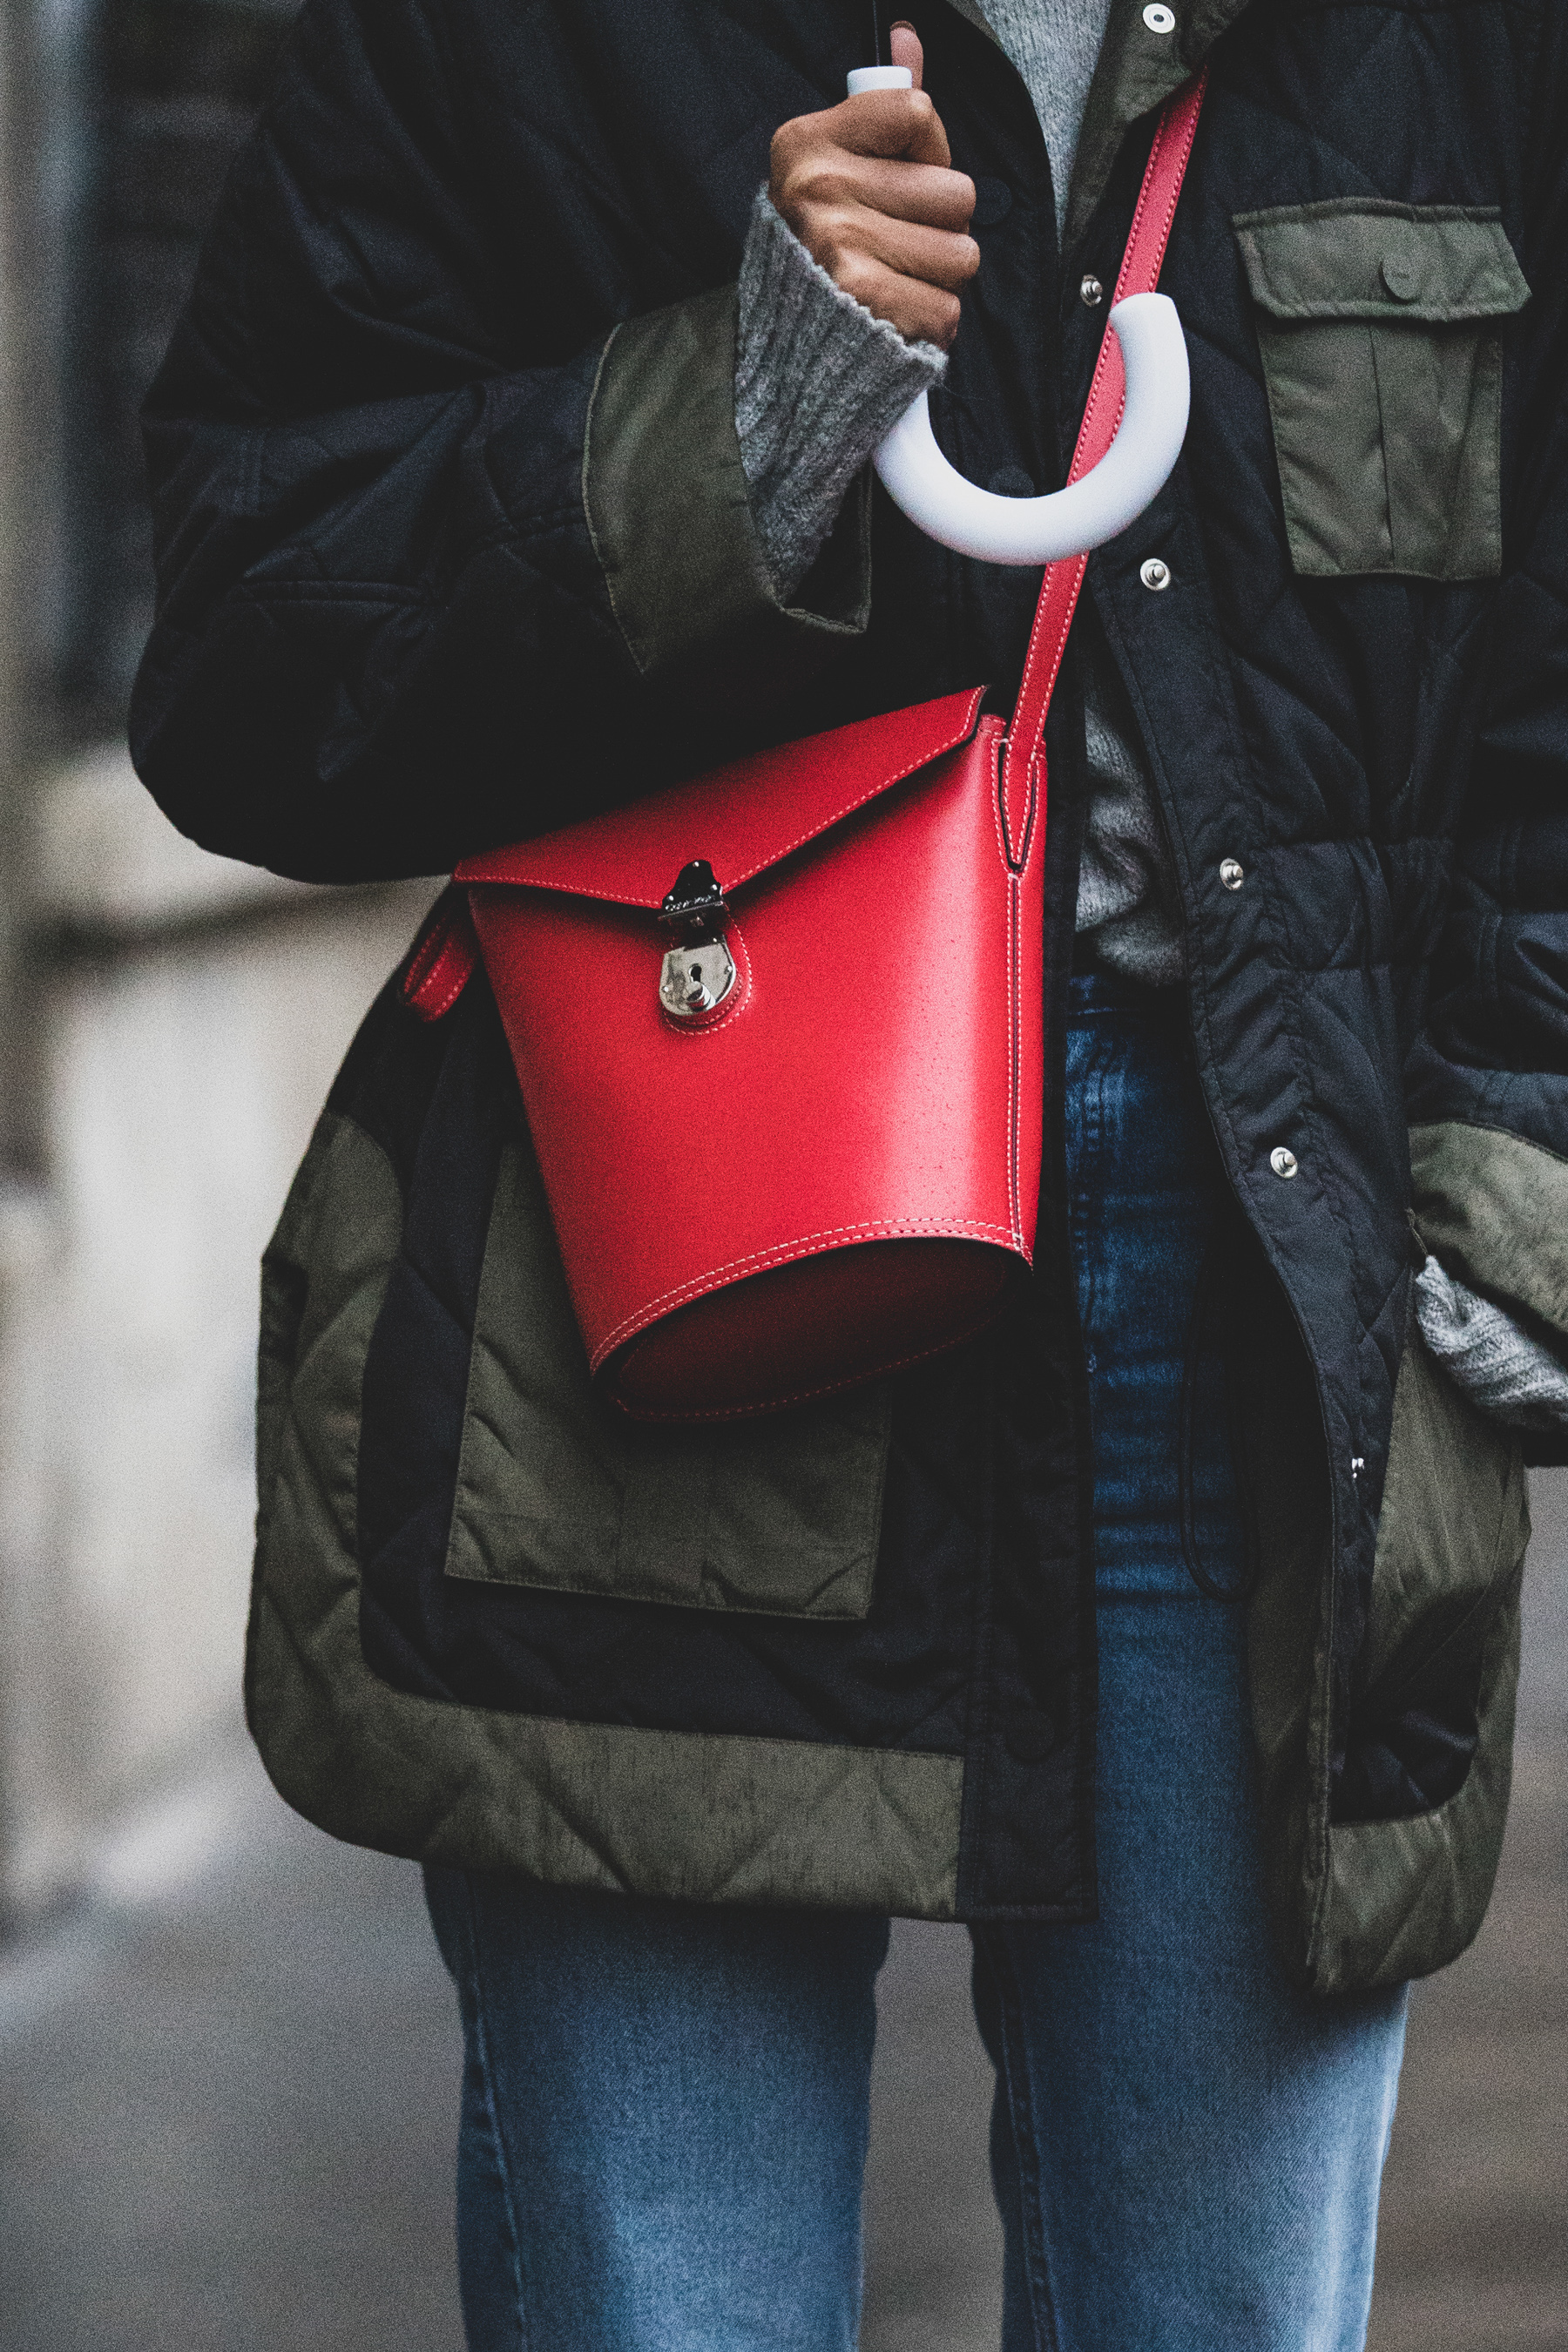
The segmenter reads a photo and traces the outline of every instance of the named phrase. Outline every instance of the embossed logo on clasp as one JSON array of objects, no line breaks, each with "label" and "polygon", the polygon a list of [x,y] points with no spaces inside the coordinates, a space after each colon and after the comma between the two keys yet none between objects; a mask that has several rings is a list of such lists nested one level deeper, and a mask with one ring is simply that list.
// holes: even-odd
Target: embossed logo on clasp
[{"label": "embossed logo on clasp", "polygon": [[709,862],[698,858],[684,866],[662,905],[659,920],[675,941],[664,954],[658,986],[659,1001],[665,1012],[677,1020],[690,1021],[713,1011],[723,1003],[734,986],[737,971],[723,931],[731,914]]}]

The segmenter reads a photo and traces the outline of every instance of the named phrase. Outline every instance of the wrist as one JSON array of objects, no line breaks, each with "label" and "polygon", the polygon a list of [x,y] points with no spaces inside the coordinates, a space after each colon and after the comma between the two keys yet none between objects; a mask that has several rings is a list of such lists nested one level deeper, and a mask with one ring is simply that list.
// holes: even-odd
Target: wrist
[{"label": "wrist", "polygon": [[780,594],[788,601],[828,534],[850,483],[910,403],[943,375],[946,357],[930,342],[910,342],[842,289],[812,256],[763,191],[754,207],[741,272],[736,379],[736,424],[753,514]]}]

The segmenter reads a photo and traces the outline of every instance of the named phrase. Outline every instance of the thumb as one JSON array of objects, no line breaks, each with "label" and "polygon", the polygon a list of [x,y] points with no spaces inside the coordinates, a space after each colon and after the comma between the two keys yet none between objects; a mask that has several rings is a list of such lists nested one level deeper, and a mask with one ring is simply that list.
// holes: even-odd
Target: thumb
[{"label": "thumb", "polygon": [[919,90],[922,86],[923,62],[923,47],[913,26],[905,20],[898,20],[891,26],[889,36],[889,55],[892,65],[908,68],[911,71],[913,87]]}]

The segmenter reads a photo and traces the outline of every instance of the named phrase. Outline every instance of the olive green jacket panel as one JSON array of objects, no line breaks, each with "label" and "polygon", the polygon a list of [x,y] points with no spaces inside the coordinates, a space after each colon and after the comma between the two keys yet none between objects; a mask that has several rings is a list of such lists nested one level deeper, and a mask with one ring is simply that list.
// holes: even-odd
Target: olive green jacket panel
[{"label": "olive green jacket panel", "polygon": [[1521,1566],[1517,1564],[1500,1590],[1480,1659],[1478,1746],[1464,1783],[1441,1808],[1411,1819],[1333,1824],[1327,1896],[1314,1958],[1314,1985],[1321,1993],[1363,1992],[1393,1986],[1442,1969],[1469,1947],[1484,1920],[1500,1860],[1510,1791],[1513,1727],[1520,1654]]},{"label": "olive green jacket panel", "polygon": [[338,1541],[353,1551],[355,1542],[360,1404],[359,1374],[402,1232],[402,1199],[386,1159],[354,1123],[329,1110],[320,1119],[263,1260],[258,1394],[258,1535],[264,1543],[288,1474],[310,1478]]},{"label": "olive green jacket panel", "polygon": [[749,680],[780,700],[864,634],[870,611],[869,481],[851,491],[829,540],[791,605],[780,603],[752,518],[734,417],[738,289],[732,284],[623,323],[606,343],[592,399],[584,446],[583,492],[588,525],[619,628],[639,673],[679,688],[730,695]]},{"label": "olive green jacket panel", "polygon": [[510,1870],[551,1882],[706,1901],[859,1907],[946,1918],[954,1911],[963,1762],[956,1757],[572,1723],[432,1701],[393,1689],[366,1666],[361,1643],[354,1513],[361,1391],[366,1353],[401,1236],[402,1202],[394,1172],[380,1148],[350,1121],[327,1116],[293,1189],[265,1264],[260,1455],[267,1475],[247,1650],[247,1715],[268,1770],[286,1800],[331,1834],[393,1853],[466,1867]]},{"label": "olive green jacket panel", "polygon": [[642,1426],[606,1406],[593,1391],[535,1160],[525,1137],[503,1151],[488,1234],[446,1573],[460,1579],[640,1599],[680,1605],[847,1619],[868,1614],[877,1559],[891,1409],[886,1384],[785,1415],[688,1429]]},{"label": "olive green jacket panel", "polygon": [[1310,1955],[1310,1980],[1323,1993],[1389,1985],[1445,1967],[1475,1938],[1489,1900],[1506,1824],[1519,1654],[1521,1570],[1531,1527],[1518,1439],[1481,1413],[1445,1374],[1413,1331],[1400,1371],[1364,1647],[1353,1703],[1373,1719],[1390,1719],[1457,1684],[1475,1690],[1478,1739],[1466,1778],[1456,1793],[1436,1810],[1407,1819],[1334,1823],[1329,1832],[1328,1872]]},{"label": "olive green jacket panel", "polygon": [[1391,1714],[1424,1685],[1452,1673],[1457,1662],[1476,1660],[1487,1628],[1523,1557],[1530,1529],[1524,1475],[1517,1435],[1482,1412],[1444,1371],[1413,1327],[1400,1370],[1365,1641],[1359,1662],[1359,1703],[1376,1714]]},{"label": "olive green jacket panel", "polygon": [[1410,1137],[1415,1218],[1426,1246],[1470,1287],[1537,1321],[1568,1342],[1568,1160],[1506,1130],[1447,1120],[1413,1128]]},{"label": "olive green jacket panel", "polygon": [[1477,1692],[1478,1745],[1461,1788],[1440,1808],[1408,1820],[1331,1822],[1333,1593],[1329,1495],[1310,1370],[1280,1301],[1263,1299],[1250,1348],[1243,1427],[1259,1539],[1258,1571],[1247,1611],[1248,1679],[1262,1818],[1264,1885],[1282,1962],[1300,1988],[1326,1997],[1430,1973],[1456,1957],[1477,1934],[1489,1899],[1506,1820],[1518,1652],[1521,1567],[1530,1526],[1518,1443],[1482,1414],[1448,1379],[1413,1330],[1400,1370],[1365,1640],[1352,1703],[1366,1717],[1387,1720],[1459,1681]]},{"label": "olive green jacket panel", "polygon": [[[355,1514],[361,1392],[366,1355],[402,1234],[402,1195],[382,1150],[350,1120],[328,1114],[319,1129],[265,1262],[259,1452],[264,1481],[247,1678],[248,1717],[271,1775],[289,1801],[333,1834],[420,1859],[518,1872],[547,1881],[702,1900],[873,1908],[936,1918],[955,1916],[963,1761],[958,1757],[559,1720],[442,1702],[393,1689],[366,1665],[361,1641]],[[1329,1823],[1332,1627],[1326,1497],[1310,1370],[1284,1323],[1265,1344],[1250,1407],[1262,1435],[1262,1570],[1249,1606],[1248,1650],[1268,1897],[1283,1957],[1294,1979],[1321,1994],[1359,1990],[1443,1966],[1475,1935],[1490,1891],[1506,1815],[1521,1557],[1528,1529],[1518,1448],[1453,1388],[1414,1336],[1401,1370],[1358,1706],[1393,1715],[1461,1677],[1478,1690],[1479,1742],[1465,1781],[1443,1807],[1413,1820]],[[550,1320],[550,1286],[534,1279],[529,1297],[499,1303]],[[567,1481],[559,1500],[592,1517],[594,1484]],[[534,1200],[528,1167],[514,1152],[509,1202]]]}]

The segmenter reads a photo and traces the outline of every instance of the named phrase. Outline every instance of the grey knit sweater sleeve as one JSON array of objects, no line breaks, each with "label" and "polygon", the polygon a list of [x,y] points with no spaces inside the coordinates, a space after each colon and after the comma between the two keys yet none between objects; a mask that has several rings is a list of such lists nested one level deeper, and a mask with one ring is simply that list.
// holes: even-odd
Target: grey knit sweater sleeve
[{"label": "grey knit sweater sleeve", "polygon": [[910,341],[841,289],[789,228],[763,190],[753,207],[740,275],[735,411],[742,464],[755,524],[781,600],[793,597],[828,536],[850,484],[883,436],[919,394],[942,378],[946,356],[931,343]]},{"label": "grey knit sweater sleeve", "polygon": [[1524,1430],[1568,1425],[1568,1370],[1548,1348],[1521,1329],[1504,1311],[1451,1277],[1435,1256],[1428,1255],[1415,1283],[1417,1318],[1424,1339],[1457,1382],[1485,1412]]}]

